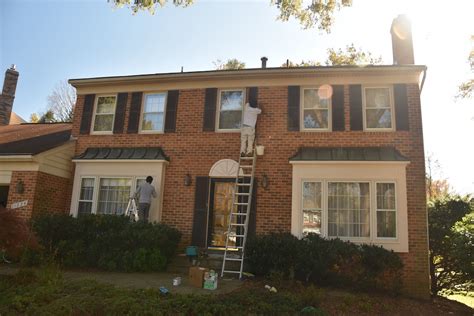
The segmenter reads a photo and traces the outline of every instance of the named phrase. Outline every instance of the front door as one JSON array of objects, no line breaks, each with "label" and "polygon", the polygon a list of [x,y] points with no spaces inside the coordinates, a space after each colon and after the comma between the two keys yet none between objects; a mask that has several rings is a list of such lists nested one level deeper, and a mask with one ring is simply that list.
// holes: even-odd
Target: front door
[{"label": "front door", "polygon": [[[235,179],[211,179],[211,185],[209,215],[208,240],[208,246],[220,248],[225,246],[230,216],[229,217],[232,207],[234,187]],[[235,240],[229,240],[229,246],[235,246]]]}]

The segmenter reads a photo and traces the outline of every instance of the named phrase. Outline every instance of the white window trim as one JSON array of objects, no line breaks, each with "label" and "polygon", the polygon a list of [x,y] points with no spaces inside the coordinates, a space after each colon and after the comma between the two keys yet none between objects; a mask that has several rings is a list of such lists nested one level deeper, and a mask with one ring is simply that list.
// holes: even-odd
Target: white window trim
[{"label": "white window trim", "polygon": [[[329,88],[327,88],[320,86],[305,86],[300,88],[300,131],[309,132],[328,132],[332,131],[332,99],[330,96],[329,100],[329,104],[327,110],[328,111],[328,127],[326,128],[305,128],[304,125],[304,90],[317,89],[321,89],[321,88],[329,90]],[[313,109],[317,109],[326,110],[326,109],[322,108],[311,108]]]},{"label": "white window trim", "polygon": [[[380,240],[389,240],[387,241],[394,240],[398,240],[398,236],[399,234],[398,230],[399,224],[399,219],[398,212],[399,214],[398,205],[398,194],[397,183],[396,181],[392,181],[386,180],[388,181],[375,181],[374,183],[375,197],[375,211],[376,213],[374,227],[375,225],[375,239]],[[378,237],[377,226],[377,212],[379,211],[377,207],[377,184],[380,184],[394,184],[395,198],[395,209],[393,210],[380,210],[383,211],[391,211],[395,212],[395,237]]]},{"label": "white window trim", "polygon": [[[375,132],[380,131],[384,132],[385,131],[395,131],[396,124],[395,119],[394,99],[393,92],[393,85],[370,85],[366,86],[363,86],[362,90],[362,96],[363,118],[363,130],[366,131],[373,131]],[[389,91],[390,108],[391,114],[391,127],[389,128],[368,128],[366,118],[367,120],[366,114],[367,110],[366,103],[366,89],[375,89],[378,88],[387,88]]]},{"label": "white window trim", "polygon": [[[118,97],[117,94],[102,94],[100,95],[96,95],[94,103],[94,107],[93,116],[90,133],[92,135],[108,135],[113,134],[114,126],[115,122],[115,118],[117,106],[117,101]],[[95,122],[97,109],[98,101],[100,97],[115,97],[115,103],[112,122],[111,130],[109,131],[94,131]],[[104,113],[100,114],[98,115],[103,115]],[[110,112],[109,114],[106,115],[110,115]]]},{"label": "white window trim", "polygon": [[[244,88],[220,88],[222,89],[218,89],[218,95],[216,109],[216,118],[215,120],[216,124],[215,131],[218,132],[223,132],[240,133],[241,129],[240,128],[236,129],[223,129],[219,128],[220,123],[221,101],[221,92],[228,91],[242,91],[242,109],[241,113],[243,119],[244,110],[245,112],[246,96],[246,89]],[[241,125],[242,123],[242,118],[241,120]]]},{"label": "white window trim", "polygon": [[[139,125],[139,133],[142,134],[164,134],[166,118],[166,114],[168,95],[168,91],[154,91],[152,92],[148,92],[143,94],[142,102],[141,107]],[[165,94],[164,106],[163,111],[163,129],[161,130],[144,130],[142,129],[143,117],[145,113],[144,110],[145,110],[146,96],[148,95],[152,95],[155,94]],[[148,112],[151,113],[160,113],[158,112]]]},{"label": "white window trim", "polygon": [[[383,180],[351,179],[312,178],[303,178],[301,181],[301,186],[302,190],[305,182],[314,182],[321,183],[322,187],[322,194],[321,227],[321,237],[332,239],[338,238],[344,241],[348,241],[358,243],[376,243],[377,241],[384,242],[398,242],[399,218],[398,203],[395,204],[396,220],[396,237],[377,237],[377,208],[376,183],[393,183],[395,186],[395,202],[398,198],[397,191],[397,182],[392,179]],[[329,212],[328,207],[328,187],[329,183],[368,183],[369,185],[370,204],[369,215],[369,237],[355,237],[333,236],[328,236],[328,216]],[[301,190],[300,202],[301,201],[299,213],[301,217],[300,225],[299,229],[301,238],[303,235],[303,195]]]}]

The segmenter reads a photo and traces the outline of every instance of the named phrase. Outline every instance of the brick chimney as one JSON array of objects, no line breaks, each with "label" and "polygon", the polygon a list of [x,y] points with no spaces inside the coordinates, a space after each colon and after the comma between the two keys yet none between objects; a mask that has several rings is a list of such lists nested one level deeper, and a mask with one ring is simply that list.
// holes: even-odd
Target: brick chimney
[{"label": "brick chimney", "polygon": [[411,23],[406,15],[400,15],[393,20],[391,27],[392,44],[393,56],[393,64],[398,65],[414,64],[414,56],[412,36],[411,27]]},{"label": "brick chimney", "polygon": [[11,68],[6,70],[5,76],[2,93],[0,96],[0,126],[9,125],[15,94],[17,84],[18,80],[19,74],[16,70],[15,65],[12,65]]}]

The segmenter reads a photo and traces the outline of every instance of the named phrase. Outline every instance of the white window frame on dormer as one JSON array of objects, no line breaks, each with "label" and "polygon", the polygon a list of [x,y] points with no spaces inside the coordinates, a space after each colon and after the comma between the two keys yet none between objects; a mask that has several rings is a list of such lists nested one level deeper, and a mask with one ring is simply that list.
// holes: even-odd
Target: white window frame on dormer
[{"label": "white window frame on dormer", "polygon": [[[328,96],[330,93],[330,88],[319,86],[304,86],[306,87],[301,87],[300,92],[300,130],[307,132],[327,132],[332,130],[332,99],[330,96],[328,99],[328,108],[318,107],[304,109],[304,90],[328,90]],[[328,112],[327,118],[328,120],[327,124],[327,128],[306,128],[304,125],[304,110],[327,110]]]},{"label": "white window frame on dormer", "polygon": [[242,93],[242,100],[241,121],[241,125],[244,111],[245,110],[246,94],[246,89],[244,88],[224,88],[218,90],[218,97],[216,109],[216,126],[215,130],[218,132],[240,132],[241,128],[242,127],[230,129],[223,129],[219,128],[220,124],[221,104],[222,99],[221,101],[222,92],[229,91],[241,91]]},{"label": "white window frame on dormer", "polygon": [[[166,118],[166,109],[167,105],[168,93],[167,91],[156,91],[152,92],[148,92],[143,94],[143,98],[141,108],[140,118],[139,125],[139,133],[144,134],[162,134],[164,133]],[[149,130],[143,129],[143,119],[145,114],[150,113],[162,113],[160,112],[145,112],[145,108],[146,104],[147,96],[152,95],[157,95],[159,94],[164,94],[165,96],[163,110],[163,120],[162,129],[160,130]]]},{"label": "white window frame on dormer", "polygon": [[[363,109],[363,127],[364,131],[395,131],[396,122],[395,121],[395,110],[394,106],[393,85],[368,85],[363,87],[362,99]],[[372,109],[389,109],[391,114],[390,116],[391,120],[391,128],[373,128],[367,127],[367,111]],[[378,108],[367,108],[366,103],[366,89],[388,89],[389,93],[389,97],[390,107]]]},{"label": "white window frame on dormer", "polygon": [[[104,135],[113,134],[115,119],[117,104],[117,94],[100,94],[102,95],[97,95],[95,99],[94,106],[93,117],[91,127],[91,134],[98,135]],[[99,98],[103,98],[104,97],[114,97],[115,101],[113,113],[103,113],[97,114],[97,109]],[[94,131],[96,118],[98,116],[102,116],[103,115],[112,115],[112,122],[111,129],[106,131]]]}]

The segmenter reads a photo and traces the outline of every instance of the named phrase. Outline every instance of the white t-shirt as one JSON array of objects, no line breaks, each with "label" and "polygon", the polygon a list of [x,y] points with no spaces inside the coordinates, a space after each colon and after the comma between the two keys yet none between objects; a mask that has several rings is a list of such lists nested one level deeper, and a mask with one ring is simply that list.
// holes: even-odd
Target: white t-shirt
[{"label": "white t-shirt", "polygon": [[261,109],[257,108],[254,108],[250,107],[249,103],[246,103],[244,108],[243,119],[243,125],[249,126],[251,127],[255,127],[257,118],[257,115],[261,113]]}]

